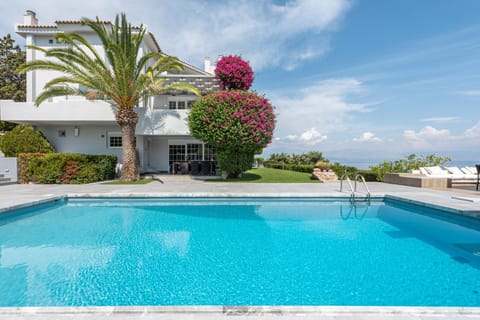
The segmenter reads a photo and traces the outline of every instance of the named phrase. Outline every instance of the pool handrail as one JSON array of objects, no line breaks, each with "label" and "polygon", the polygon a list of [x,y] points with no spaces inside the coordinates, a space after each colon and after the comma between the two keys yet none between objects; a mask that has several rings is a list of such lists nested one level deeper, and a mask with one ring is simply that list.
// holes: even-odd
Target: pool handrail
[{"label": "pool handrail", "polygon": [[371,196],[370,190],[369,189],[366,183],[364,176],[360,174],[357,174],[355,177],[354,192],[357,192],[357,182],[359,179],[360,177],[360,181],[364,187],[366,191],[366,195],[368,200],[370,200]]}]

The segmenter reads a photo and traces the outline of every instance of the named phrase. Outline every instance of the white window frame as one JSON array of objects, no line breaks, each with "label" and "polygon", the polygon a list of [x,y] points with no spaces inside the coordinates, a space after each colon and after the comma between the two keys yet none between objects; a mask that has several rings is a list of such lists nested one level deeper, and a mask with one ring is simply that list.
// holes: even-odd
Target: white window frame
[{"label": "white window frame", "polygon": [[113,137],[118,137],[122,138],[122,136],[121,132],[108,132],[107,135],[107,148],[112,149],[119,149],[123,147],[123,138],[122,141],[122,145],[120,146],[111,146],[111,142],[110,138]]},{"label": "white window frame", "polygon": [[[170,110],[191,110],[191,106],[197,101],[194,97],[190,96],[172,96],[168,98],[167,108]],[[175,108],[171,108],[170,105],[171,101],[175,103]],[[183,108],[179,108],[179,102],[183,103]]]}]

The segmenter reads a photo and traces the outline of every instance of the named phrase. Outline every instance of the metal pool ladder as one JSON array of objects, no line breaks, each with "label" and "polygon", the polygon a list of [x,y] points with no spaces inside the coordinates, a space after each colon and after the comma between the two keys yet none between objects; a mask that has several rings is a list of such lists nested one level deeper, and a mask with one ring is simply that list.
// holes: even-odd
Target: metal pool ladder
[{"label": "metal pool ladder", "polygon": [[[341,176],[340,181],[340,192],[343,192],[343,181],[345,180],[347,183],[350,190],[350,201],[353,205],[357,201],[364,201],[370,204],[371,194],[369,189],[366,183],[364,176],[360,174],[356,174],[354,184],[352,187],[352,183],[350,179],[347,174],[345,174]],[[363,186],[365,190],[365,192],[361,192],[357,191],[357,182],[360,181]],[[361,198],[358,198],[357,195],[358,193],[365,194],[365,197]]]}]

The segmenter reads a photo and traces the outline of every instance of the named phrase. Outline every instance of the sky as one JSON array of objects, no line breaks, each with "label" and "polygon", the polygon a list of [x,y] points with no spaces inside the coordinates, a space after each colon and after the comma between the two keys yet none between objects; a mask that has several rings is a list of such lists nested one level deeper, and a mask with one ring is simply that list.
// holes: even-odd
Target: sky
[{"label": "sky", "polygon": [[[25,9],[36,11],[40,24],[50,24],[54,21],[98,16],[103,20],[112,20],[116,13],[124,12],[134,24],[144,23],[156,37],[163,51],[202,68],[205,55],[215,60],[219,55],[236,54],[249,61],[255,72],[254,90],[266,96],[276,108],[277,124],[273,141],[264,151],[265,156],[275,152],[298,153],[320,150],[330,160],[373,163],[400,158],[411,153],[422,155],[433,153],[460,161],[480,162],[480,14],[480,1],[476,0],[272,0],[235,0],[215,1],[181,0],[172,1],[156,0],[84,0],[80,2],[63,0],[17,0],[13,2],[1,1],[0,34],[14,33],[14,23],[22,23]],[[15,37],[22,45],[23,39]]]}]

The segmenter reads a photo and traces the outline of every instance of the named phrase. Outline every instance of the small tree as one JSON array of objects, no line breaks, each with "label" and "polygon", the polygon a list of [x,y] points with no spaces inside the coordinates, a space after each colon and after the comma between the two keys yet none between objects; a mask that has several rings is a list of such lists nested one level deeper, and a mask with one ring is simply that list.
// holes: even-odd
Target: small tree
[{"label": "small tree", "polygon": [[259,151],[271,142],[275,125],[275,118],[272,105],[267,99],[253,92],[238,91],[223,91],[210,94],[197,102],[192,109],[188,118],[191,134],[195,137],[208,143],[218,149],[218,162],[221,169],[227,173],[227,177],[233,178],[251,167],[254,154]]},{"label": "small tree", "polygon": [[[18,74],[14,71],[22,64],[25,63],[25,52],[21,50],[19,45],[15,44],[15,40],[11,38],[10,34],[8,34],[1,39],[0,40],[0,99],[11,99],[15,101],[25,101],[26,95],[26,82],[25,75]],[[3,121],[0,121],[0,131],[7,131],[14,128],[15,124]]]},{"label": "small tree", "polygon": [[17,157],[21,153],[49,153],[54,152],[54,149],[48,141],[42,134],[40,131],[35,131],[32,127],[24,125],[20,125],[15,127],[12,131],[6,132],[0,141],[0,149],[6,157]]},{"label": "small tree", "polygon": [[240,56],[223,56],[217,63],[215,71],[215,75],[219,81],[220,87],[224,90],[249,90],[252,84],[254,79],[254,75],[253,71],[248,62],[243,60]]},{"label": "small tree", "polygon": [[438,156],[434,154],[430,154],[425,156],[418,156],[415,154],[410,154],[403,159],[392,161],[383,161],[383,162],[373,166],[370,166],[370,170],[376,173],[378,181],[384,181],[384,173],[391,173],[406,172],[412,169],[418,169],[419,167],[423,167],[436,166],[441,165],[451,160],[451,157],[446,157]]}]

